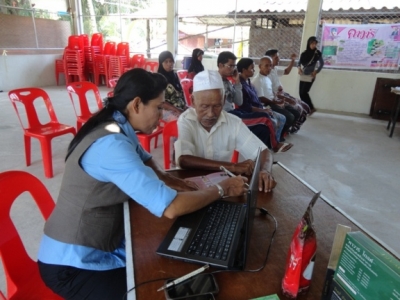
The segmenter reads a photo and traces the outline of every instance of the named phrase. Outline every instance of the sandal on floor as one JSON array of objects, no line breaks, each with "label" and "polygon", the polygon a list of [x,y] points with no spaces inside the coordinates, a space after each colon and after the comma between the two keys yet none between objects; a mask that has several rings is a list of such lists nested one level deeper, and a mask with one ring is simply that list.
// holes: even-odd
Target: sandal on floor
[{"label": "sandal on floor", "polygon": [[293,144],[289,143],[283,143],[279,148],[278,150],[274,150],[275,153],[278,153],[285,152],[292,148],[293,146]]}]

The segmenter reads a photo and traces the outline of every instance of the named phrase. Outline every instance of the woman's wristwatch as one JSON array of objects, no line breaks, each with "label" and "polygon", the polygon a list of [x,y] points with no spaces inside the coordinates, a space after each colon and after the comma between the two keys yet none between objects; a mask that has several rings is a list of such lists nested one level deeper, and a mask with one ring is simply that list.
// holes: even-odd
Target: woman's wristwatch
[{"label": "woman's wristwatch", "polygon": [[224,194],[225,194],[224,190],[219,184],[215,184],[216,188],[217,187],[220,198],[223,198]]}]

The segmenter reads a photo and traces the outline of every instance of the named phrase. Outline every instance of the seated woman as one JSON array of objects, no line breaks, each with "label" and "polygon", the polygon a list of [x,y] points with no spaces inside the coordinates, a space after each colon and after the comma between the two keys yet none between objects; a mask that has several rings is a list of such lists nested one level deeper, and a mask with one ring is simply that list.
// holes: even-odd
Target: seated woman
[{"label": "seated woman", "polygon": [[184,96],[182,87],[180,83],[179,77],[173,69],[174,63],[174,59],[172,53],[169,51],[162,51],[159,56],[159,65],[158,72],[166,77],[168,83],[167,87],[165,91],[165,102],[163,106],[163,114],[162,119],[166,122],[172,121],[177,119],[182,112],[187,109],[186,102]]},{"label": "seated woman", "polygon": [[151,133],[158,124],[164,101],[164,91],[168,84],[165,78],[159,74],[136,68],[122,74],[114,91],[114,96],[107,99],[104,108],[90,118],[79,131],[69,145],[62,183],[56,206],[46,223],[38,255],[38,264],[41,276],[46,285],[57,294],[66,299],[122,299],[127,290],[126,277],[126,260],[123,218],[123,201],[134,201],[143,206],[157,217],[172,218],[195,211],[218,199],[222,193],[231,196],[238,196],[246,192],[245,179],[239,176],[227,179],[214,186],[198,191],[181,180],[166,173],[141,146],[136,135],[136,131]]},{"label": "seated woman", "polygon": [[193,79],[196,74],[202,71],[204,71],[204,67],[202,64],[202,60],[204,53],[204,51],[198,48],[195,48],[192,52],[192,58],[191,63],[188,69],[188,73],[187,78],[192,79]]},{"label": "seated woman", "polygon": [[268,108],[266,110],[260,102],[255,89],[251,84],[250,79],[254,74],[254,63],[252,59],[248,58],[241,58],[237,64],[237,68],[240,75],[240,81],[242,85],[243,103],[239,108],[239,110],[249,113],[264,115],[269,118],[265,121],[270,130],[271,138],[270,138],[272,150],[277,153],[289,150],[294,144],[280,142],[280,139],[283,127],[285,124],[286,117]]}]

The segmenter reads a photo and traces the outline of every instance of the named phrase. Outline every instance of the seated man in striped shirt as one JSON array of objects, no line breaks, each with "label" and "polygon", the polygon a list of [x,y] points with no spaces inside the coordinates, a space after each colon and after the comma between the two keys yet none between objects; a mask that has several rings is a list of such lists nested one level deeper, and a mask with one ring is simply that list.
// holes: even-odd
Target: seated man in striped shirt
[{"label": "seated man in striped shirt", "polygon": [[[259,187],[260,191],[269,192],[275,187],[276,183],[272,175],[272,166],[273,160],[272,155],[264,143],[255,136],[239,118],[223,110],[224,102],[224,86],[220,74],[216,71],[204,71],[197,74],[194,80],[192,100],[193,106],[180,115],[178,122],[179,137],[175,143],[176,159],[177,165],[185,169],[204,169],[218,172],[221,165],[233,173],[251,175],[253,171],[258,148],[262,147]],[[235,164],[230,161],[234,150],[238,151],[246,160]]]}]

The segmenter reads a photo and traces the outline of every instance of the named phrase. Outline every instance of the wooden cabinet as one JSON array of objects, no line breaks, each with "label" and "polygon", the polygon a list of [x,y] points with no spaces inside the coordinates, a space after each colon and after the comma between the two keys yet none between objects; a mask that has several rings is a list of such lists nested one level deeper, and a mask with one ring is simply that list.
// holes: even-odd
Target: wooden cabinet
[{"label": "wooden cabinet", "polygon": [[400,79],[382,78],[377,78],[373,97],[370,110],[370,116],[375,119],[389,120],[390,114],[394,104],[395,98],[395,94],[390,92],[392,87],[400,86]]}]

